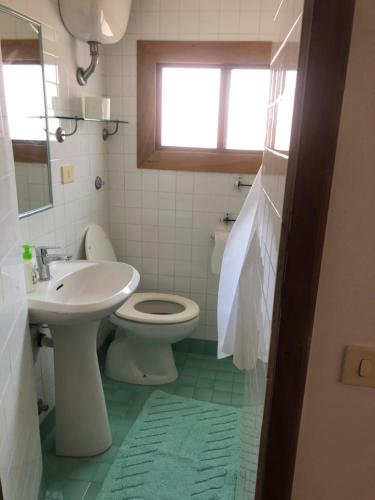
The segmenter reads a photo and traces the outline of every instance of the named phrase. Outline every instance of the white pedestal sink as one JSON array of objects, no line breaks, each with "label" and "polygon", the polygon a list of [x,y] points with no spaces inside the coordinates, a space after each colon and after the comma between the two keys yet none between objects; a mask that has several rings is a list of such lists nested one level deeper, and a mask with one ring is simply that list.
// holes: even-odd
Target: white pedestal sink
[{"label": "white pedestal sink", "polygon": [[100,262],[73,261],[51,263],[52,280],[45,282],[39,282],[36,291],[28,295],[30,321],[34,323],[48,323],[54,343],[56,409],[56,453],[63,456],[80,457],[92,456],[101,453],[110,447],[112,442],[100,373],[97,359],[96,340],[100,320],[113,312],[133,293],[139,282],[139,274],[131,265],[115,262]]}]

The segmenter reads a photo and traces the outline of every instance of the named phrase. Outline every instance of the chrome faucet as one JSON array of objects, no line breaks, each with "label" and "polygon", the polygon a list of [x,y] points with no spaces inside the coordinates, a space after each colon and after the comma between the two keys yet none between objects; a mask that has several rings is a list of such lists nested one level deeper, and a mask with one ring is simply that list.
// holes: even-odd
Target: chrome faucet
[{"label": "chrome faucet", "polygon": [[38,268],[39,278],[40,281],[47,281],[51,279],[51,276],[49,264],[54,261],[59,261],[61,260],[68,261],[73,257],[69,255],[59,254],[48,254],[48,250],[54,250],[62,247],[53,247],[41,246],[36,248],[36,259]]}]

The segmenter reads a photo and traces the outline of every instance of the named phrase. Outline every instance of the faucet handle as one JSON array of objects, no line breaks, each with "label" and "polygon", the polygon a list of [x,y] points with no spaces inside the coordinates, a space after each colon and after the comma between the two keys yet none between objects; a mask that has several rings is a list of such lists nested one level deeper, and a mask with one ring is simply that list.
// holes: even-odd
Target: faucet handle
[{"label": "faucet handle", "polygon": [[48,250],[60,249],[62,247],[50,246],[38,246],[35,248],[37,260],[39,263],[39,261],[43,263],[44,265],[44,260],[46,259],[48,254]]},{"label": "faucet handle", "polygon": [[42,246],[38,246],[35,248],[40,249],[61,249],[61,247],[59,246],[46,246],[40,245]]},{"label": "faucet handle", "polygon": [[37,246],[36,249],[37,252],[43,253],[48,251],[49,250],[61,249],[61,247],[59,246]]}]

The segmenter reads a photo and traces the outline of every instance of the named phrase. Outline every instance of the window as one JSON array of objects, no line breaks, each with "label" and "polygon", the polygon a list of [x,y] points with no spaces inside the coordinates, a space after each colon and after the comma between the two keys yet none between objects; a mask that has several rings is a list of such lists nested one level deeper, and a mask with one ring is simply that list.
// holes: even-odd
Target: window
[{"label": "window", "polygon": [[217,133],[219,121],[220,87],[220,68],[191,68],[167,67],[163,66],[161,70],[161,112],[159,116],[161,136],[160,145],[165,147],[217,148]]},{"label": "window", "polygon": [[39,39],[1,39],[0,42],[3,65],[3,76],[10,135],[12,140],[13,153],[15,162],[40,163],[47,163],[47,150],[45,122],[31,117],[43,116],[45,113],[43,84],[43,72],[40,54]]},{"label": "window", "polygon": [[[29,117],[43,116],[44,112],[44,98],[43,87],[41,84],[43,78],[41,65],[27,64],[4,64],[3,68],[4,84],[6,96],[8,119],[10,135],[13,140],[45,141],[46,133],[41,120],[34,120]],[[25,82],[27,82],[27,92],[25,92]],[[29,95],[33,95],[32,101]]]},{"label": "window", "polygon": [[270,59],[270,42],[161,42],[139,41],[138,49],[138,168],[255,173],[260,166],[264,147],[270,79],[269,63]]},{"label": "window", "polygon": [[235,69],[231,71],[229,92],[228,119],[226,142],[227,149],[240,150],[255,151],[264,149],[267,120],[267,110],[269,94],[270,78],[270,71],[265,69]]}]

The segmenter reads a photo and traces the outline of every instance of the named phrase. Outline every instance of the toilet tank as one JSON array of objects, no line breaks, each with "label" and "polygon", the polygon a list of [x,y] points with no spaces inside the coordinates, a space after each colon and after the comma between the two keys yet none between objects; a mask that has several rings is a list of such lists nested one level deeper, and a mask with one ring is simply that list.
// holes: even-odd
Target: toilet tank
[{"label": "toilet tank", "polygon": [[128,23],[132,0],[59,0],[60,15],[67,30],[76,38],[85,42],[94,41],[103,44],[112,44],[116,43],[124,36]]},{"label": "toilet tank", "polygon": [[100,261],[117,261],[117,258],[110,240],[108,236],[105,232],[100,226],[95,224],[92,224],[88,226],[85,237],[85,251],[87,260]]}]

